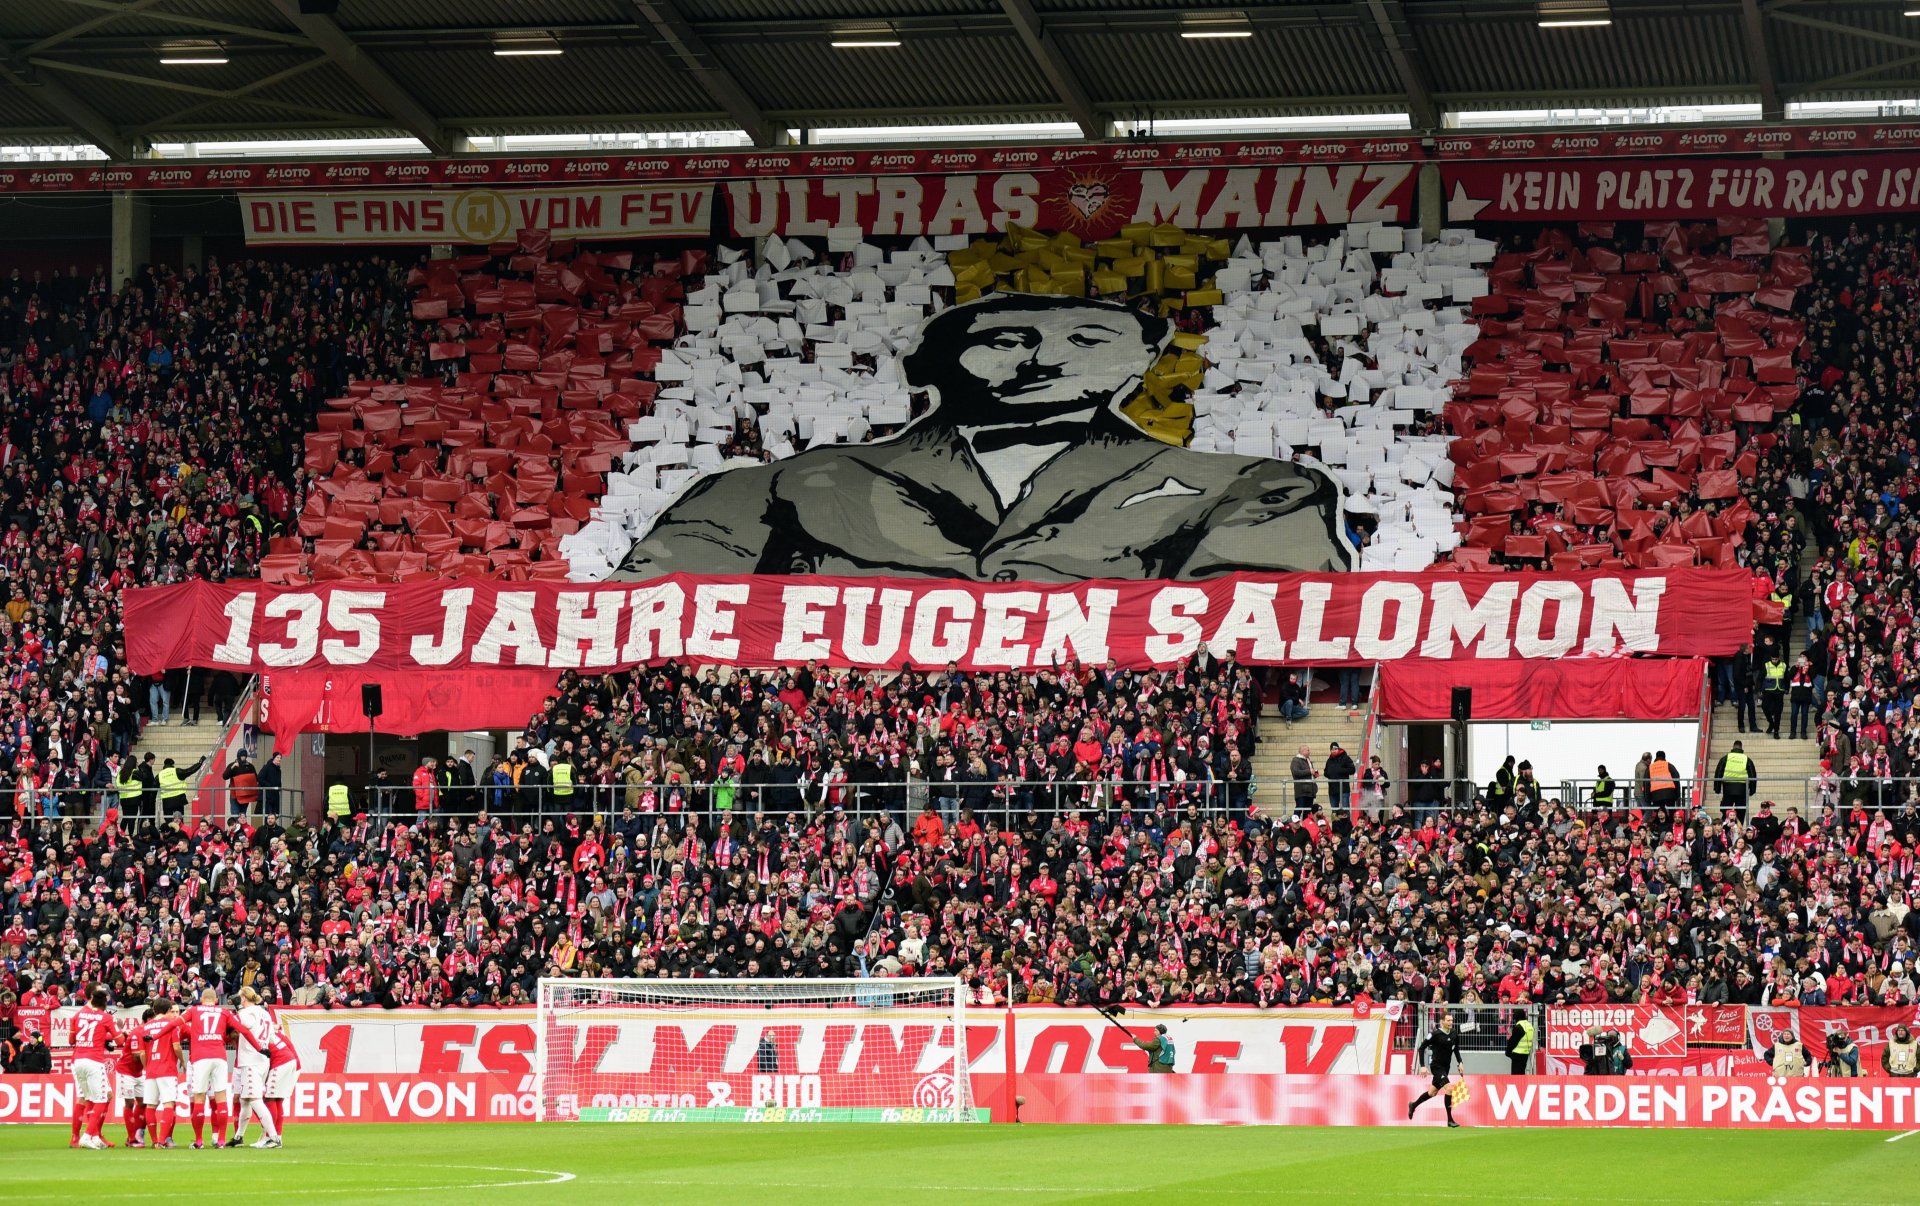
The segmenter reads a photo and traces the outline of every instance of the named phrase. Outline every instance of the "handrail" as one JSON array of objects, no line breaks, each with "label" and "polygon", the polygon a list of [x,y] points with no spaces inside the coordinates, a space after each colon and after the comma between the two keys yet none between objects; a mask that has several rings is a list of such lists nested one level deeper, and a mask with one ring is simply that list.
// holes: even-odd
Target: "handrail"
[{"label": "handrail", "polygon": [[[215,756],[231,744],[243,724],[246,713],[251,704],[259,683],[259,675],[253,675],[248,678],[229,713],[219,735],[211,746],[202,756],[207,764],[196,778],[193,791],[198,792]],[[224,821],[227,817],[223,815],[215,818]]]},{"label": "handrail", "polygon": [[[1356,776],[1371,764],[1371,744],[1375,734],[1379,715],[1378,703],[1382,664],[1376,661],[1373,666],[1368,695],[1368,706],[1364,720]],[[1358,791],[1351,796],[1353,813],[1356,817],[1360,807]]]},{"label": "handrail", "polygon": [[1697,807],[1705,802],[1701,786],[1709,777],[1708,760],[1711,756],[1711,737],[1713,714],[1711,695],[1712,688],[1713,664],[1707,661],[1703,666],[1700,700],[1700,729],[1697,741],[1695,786],[1692,793],[1693,802]]}]

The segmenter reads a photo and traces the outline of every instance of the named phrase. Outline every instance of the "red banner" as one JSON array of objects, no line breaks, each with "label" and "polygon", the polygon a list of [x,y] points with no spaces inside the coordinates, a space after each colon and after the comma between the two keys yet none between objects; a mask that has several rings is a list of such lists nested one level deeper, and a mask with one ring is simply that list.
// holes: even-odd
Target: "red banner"
[{"label": "red banner", "polygon": [[361,686],[376,681],[383,687],[383,710],[376,729],[383,734],[409,736],[442,730],[520,730],[554,691],[558,673],[546,670],[472,670],[458,674],[396,675],[338,669],[265,673],[261,678],[258,724],[284,742],[295,734],[316,732],[340,734],[368,732],[368,722],[362,711]]},{"label": "red banner", "polygon": [[[1468,1076],[1468,1098],[1454,1109],[1455,1116],[1468,1127],[1610,1127],[1898,1131],[1920,1126],[1920,1082],[1818,1080],[1786,1082],[1764,1077],[1678,1077],[1670,1079]],[[1425,1076],[1352,1077],[1185,1075],[1022,1075],[1017,1083],[1022,1122],[1036,1123],[1442,1127],[1447,1119],[1438,1102],[1428,1102],[1408,1121],[1405,1105],[1430,1087]],[[975,1101],[997,1104],[1004,1093],[1004,1077],[973,1075]]]},{"label": "red banner", "polygon": [[1686,1031],[1686,1040],[1690,1048],[1707,1047],[1746,1047],[1746,1007],[1741,1005],[1688,1004],[1682,1008],[1682,1018]]},{"label": "red banner", "polygon": [[[287,1107],[287,1120],[296,1123],[386,1123],[530,1121],[538,1117],[528,1079],[480,1075],[327,1074],[303,1072],[296,1082]],[[0,1123],[65,1123],[72,1117],[76,1087],[68,1076],[0,1076]],[[117,1092],[113,1094],[111,1119],[118,1124],[122,1104]]]},{"label": "red banner", "polygon": [[1882,1076],[1880,1055],[1895,1025],[1906,1025],[1912,1031],[1920,1034],[1920,1006],[1857,1007],[1853,1006],[1789,1006],[1752,1009],[1752,1052],[1757,1056],[1763,1055],[1778,1031],[1796,1030],[1811,1061],[1824,1061],[1830,1058],[1827,1035],[1844,1027],[1860,1050],[1861,1075]]},{"label": "red banner", "polygon": [[[1553,719],[1667,719],[1698,714],[1705,663],[1698,659],[1569,658],[1517,675],[1499,664],[1413,659],[1383,664],[1377,700],[1381,719],[1399,721],[1446,721],[1451,715],[1451,692],[1454,687],[1470,687],[1474,692],[1474,720]],[[1734,1042],[1739,1044],[1743,1028],[1736,1027]]]},{"label": "red banner", "polygon": [[1441,167],[1448,222],[1633,219],[1638,218],[1713,219],[1729,217],[1811,217],[1907,211],[1920,204],[1920,157],[1908,153],[1846,156],[1802,156],[1785,160],[1677,159],[1642,162],[1448,163]]},{"label": "red banner", "polygon": [[1579,1046],[1590,1041],[1590,1034],[1595,1029],[1618,1031],[1627,1042],[1627,1050],[1635,1060],[1683,1057],[1687,1049],[1687,1034],[1681,1008],[1628,1004],[1604,1004],[1549,1008],[1546,1015],[1547,1051],[1550,1056],[1571,1057],[1577,1055]]},{"label": "red banner", "polygon": [[1538,659],[1628,651],[1674,656],[1719,656],[1734,653],[1752,629],[1746,572],[1679,567],[1666,572],[1489,575],[1440,573],[1243,575],[1197,582],[1096,580],[1067,584],[988,584],[931,579],[672,575],[641,583],[582,585],[485,581],[321,584],[309,588],[205,581],[127,591],[128,664],[138,674],[188,666],[261,672],[348,667],[364,673],[477,668],[613,670],[672,659],[759,666],[821,662],[869,667],[958,665],[969,670],[1025,669],[1072,661],[1141,667],[1175,665],[1203,646],[1252,664],[1357,665],[1408,658]]},{"label": "red banner", "polygon": [[704,238],[711,230],[712,185],[633,187],[552,187],[543,189],[397,190],[267,193],[247,198],[241,207],[246,241],[253,245],[432,243],[483,245],[512,240],[519,229],[540,229],[564,238]]},{"label": "red banner", "polygon": [[898,236],[980,234],[1004,230],[1011,224],[1097,239],[1111,236],[1130,223],[1172,223],[1186,229],[1221,230],[1412,220],[1416,165],[1380,162],[1339,166],[1213,167],[1135,170],[1116,167],[1062,167],[1041,172],[742,180],[724,186],[735,238],[771,234],[825,236],[832,227],[856,227],[868,234]]},{"label": "red banner", "polygon": [[[1592,1127],[1900,1131],[1920,1126],[1920,1081],[1698,1077],[1662,1079],[1486,1076],[1465,1078],[1470,1090],[1454,1114],[1469,1127]],[[1429,1103],[1409,1122],[1404,1106],[1429,1087],[1425,1076],[1042,1073],[1019,1075],[1020,1119],[1029,1123],[1443,1127],[1446,1117],[1438,1103]],[[397,1123],[525,1121],[535,1117],[533,1096],[521,1078],[438,1073],[420,1076],[392,1074],[302,1074],[289,1101],[288,1120],[298,1124],[364,1122]],[[72,1080],[58,1076],[0,1076],[0,1123],[65,1123],[71,1116],[75,1098]],[[1006,1077],[1000,1073],[973,1073],[973,1100],[999,1114],[1006,1096]]]}]

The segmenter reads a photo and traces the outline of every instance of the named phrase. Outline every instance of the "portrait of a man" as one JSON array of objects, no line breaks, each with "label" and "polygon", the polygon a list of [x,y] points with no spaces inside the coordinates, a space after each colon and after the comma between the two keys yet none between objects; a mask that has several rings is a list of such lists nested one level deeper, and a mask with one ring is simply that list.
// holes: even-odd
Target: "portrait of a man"
[{"label": "portrait of a man", "polygon": [[925,576],[983,581],[1061,582],[1094,578],[1199,579],[1235,572],[1316,571],[1348,568],[1335,484],[1317,469],[1274,459],[1192,451],[1152,438],[1120,413],[1172,340],[1168,322],[1115,304],[1051,296],[996,294],[928,318],[900,363],[907,384],[930,392],[931,409],[897,435],[865,444],[818,446],[773,464],[730,470],[701,480],[660,515],[648,534],[634,545],[615,578],[634,581],[670,572]]}]

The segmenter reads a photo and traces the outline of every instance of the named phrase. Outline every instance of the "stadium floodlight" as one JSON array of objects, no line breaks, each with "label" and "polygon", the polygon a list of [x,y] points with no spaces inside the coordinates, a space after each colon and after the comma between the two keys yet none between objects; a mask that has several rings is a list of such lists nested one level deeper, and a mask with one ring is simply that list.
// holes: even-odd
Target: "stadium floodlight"
[{"label": "stadium floodlight", "polygon": [[1536,0],[1537,24],[1542,28],[1561,28],[1607,26],[1613,24],[1609,0]]},{"label": "stadium floodlight", "polygon": [[878,978],[874,979],[542,979],[538,985],[534,1074],[538,1118],[547,1121],[660,1122],[976,1122],[966,1055],[966,990],[958,978]]}]

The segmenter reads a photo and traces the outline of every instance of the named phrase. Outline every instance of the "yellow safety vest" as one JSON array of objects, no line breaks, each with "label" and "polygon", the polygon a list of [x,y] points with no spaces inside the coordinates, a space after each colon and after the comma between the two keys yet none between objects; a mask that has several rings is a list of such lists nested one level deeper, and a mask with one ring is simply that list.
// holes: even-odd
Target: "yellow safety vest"
[{"label": "yellow safety vest", "polygon": [[163,767],[158,773],[157,779],[160,792],[162,796],[169,796],[184,793],[184,784],[177,770],[172,767]]},{"label": "yellow safety vest", "polygon": [[1749,759],[1743,752],[1729,752],[1725,757],[1725,778],[1730,781],[1738,780],[1741,785],[1745,784],[1749,770]]},{"label": "yellow safety vest", "polygon": [[1764,690],[1773,691],[1783,690],[1788,670],[1787,664],[1782,661],[1774,661],[1765,664],[1765,675]]},{"label": "yellow safety vest", "polygon": [[1614,782],[1610,777],[1599,779],[1594,788],[1592,794],[1592,801],[1595,806],[1606,806],[1612,804],[1615,788]]},{"label": "yellow safety vest", "polygon": [[347,785],[338,783],[328,787],[328,816],[344,817],[350,815],[351,809],[350,793]]},{"label": "yellow safety vest", "polygon": [[1530,1020],[1521,1019],[1518,1024],[1522,1032],[1521,1037],[1512,1051],[1516,1055],[1528,1055],[1533,1052],[1535,1045],[1535,1029]]},{"label": "yellow safety vest", "polygon": [[141,795],[145,789],[143,784],[139,780],[131,778],[125,778],[118,781],[118,788],[119,794],[123,801],[134,799]]},{"label": "yellow safety vest", "polygon": [[556,796],[570,796],[573,792],[573,779],[574,769],[570,763],[562,761],[556,763],[552,768],[551,773],[553,792]]}]

